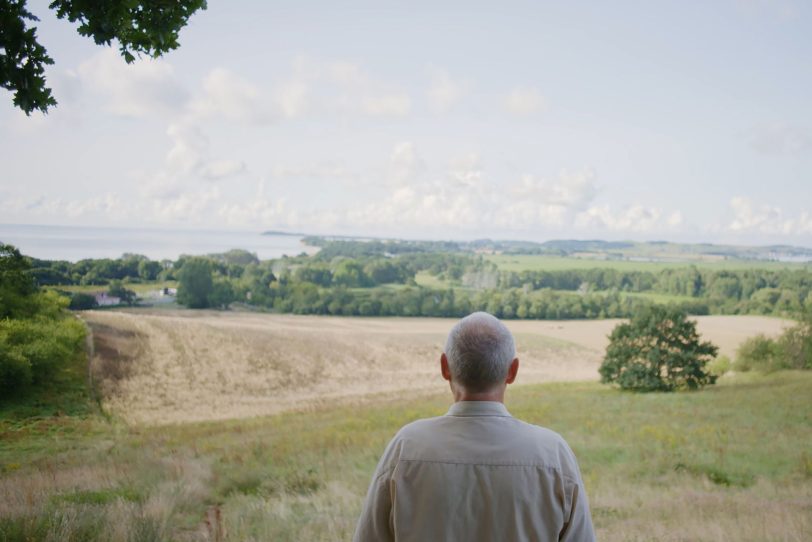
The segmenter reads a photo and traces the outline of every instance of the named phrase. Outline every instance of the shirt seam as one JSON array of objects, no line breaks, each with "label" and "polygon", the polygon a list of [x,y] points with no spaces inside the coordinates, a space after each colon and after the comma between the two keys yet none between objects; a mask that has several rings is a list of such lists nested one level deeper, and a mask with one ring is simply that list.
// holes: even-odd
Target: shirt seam
[{"label": "shirt seam", "polygon": [[472,417],[496,417],[513,418],[513,416],[506,414],[448,414],[448,413],[444,416],[449,417],[459,417],[463,418]]},{"label": "shirt seam", "polygon": [[[412,459],[400,458],[397,462],[430,463],[436,464],[465,465],[495,467],[523,468],[527,467],[538,468],[556,472],[563,478],[571,482],[578,484],[577,478],[567,474],[559,467],[535,463],[492,463],[440,460]],[[387,469],[394,471],[394,466]]]}]

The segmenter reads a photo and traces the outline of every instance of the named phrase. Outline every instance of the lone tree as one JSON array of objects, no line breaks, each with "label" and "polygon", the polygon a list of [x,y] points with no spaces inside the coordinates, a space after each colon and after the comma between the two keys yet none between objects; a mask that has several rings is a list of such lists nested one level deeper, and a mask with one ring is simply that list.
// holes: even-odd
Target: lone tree
[{"label": "lone tree", "polygon": [[687,319],[687,315],[679,309],[659,306],[650,306],[633,317],[630,322],[618,324],[609,336],[610,342],[599,371],[603,383],[617,383],[623,389],[642,391],[670,391],[680,388],[697,389],[716,382],[716,377],[705,370],[705,365],[717,355],[718,347],[707,341],[701,342],[694,322]]},{"label": "lone tree", "polygon": [[[117,40],[120,52],[127,63],[132,63],[139,54],[157,57],[178,47],[178,33],[187,23],[190,16],[198,10],[206,8],[206,0],[53,0],[49,5],[59,18],[79,23],[78,31],[81,35],[92,38],[96,44],[109,46],[113,40]],[[0,0],[0,86],[14,92],[13,103],[27,114],[37,109],[44,113],[57,103],[46,83],[44,73],[45,65],[53,64],[53,60],[37,39],[35,27],[29,27],[29,22],[39,20],[26,7],[27,0]]]}]

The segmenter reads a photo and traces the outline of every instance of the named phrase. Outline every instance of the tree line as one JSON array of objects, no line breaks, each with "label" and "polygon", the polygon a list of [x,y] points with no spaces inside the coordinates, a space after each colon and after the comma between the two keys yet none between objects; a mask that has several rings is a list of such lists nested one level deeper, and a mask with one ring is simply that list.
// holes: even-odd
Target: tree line
[{"label": "tree line", "polygon": [[[812,305],[812,271],[806,268],[721,270],[692,267],[667,268],[658,271],[622,270],[611,268],[505,271],[478,254],[440,251],[441,247],[413,242],[354,242],[344,240],[327,242],[319,253],[261,261],[255,255],[240,249],[206,256],[182,256],[175,260],[154,261],[144,256],[127,254],[117,259],[91,259],[71,262],[30,259],[31,275],[40,286],[87,285],[108,286],[111,295],[128,298],[127,284],[179,281],[178,302],[193,308],[226,308],[234,301],[281,312],[375,316],[460,316],[474,310],[485,310],[503,318],[555,319],[628,317],[641,307],[664,298],[691,314],[794,314]],[[417,282],[420,273],[429,279]],[[75,308],[88,308],[75,302]]]}]

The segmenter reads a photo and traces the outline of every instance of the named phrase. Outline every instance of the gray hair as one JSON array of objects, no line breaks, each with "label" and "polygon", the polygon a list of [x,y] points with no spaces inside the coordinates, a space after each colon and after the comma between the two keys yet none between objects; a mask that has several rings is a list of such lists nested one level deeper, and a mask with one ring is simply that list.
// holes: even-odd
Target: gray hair
[{"label": "gray hair", "polygon": [[495,317],[485,312],[476,312],[460,320],[451,330],[446,341],[445,350],[452,379],[471,391],[485,391],[506,379],[509,367],[515,356],[515,346],[513,336],[504,324]]}]

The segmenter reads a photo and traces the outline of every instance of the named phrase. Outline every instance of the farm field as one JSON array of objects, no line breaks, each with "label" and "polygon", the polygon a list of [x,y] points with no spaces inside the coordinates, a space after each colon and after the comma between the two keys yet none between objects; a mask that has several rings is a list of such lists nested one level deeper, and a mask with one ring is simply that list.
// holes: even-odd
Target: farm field
[{"label": "farm field", "polygon": [[[206,311],[161,310],[139,311],[90,311],[83,314],[94,334],[97,352],[92,365],[103,390],[105,409],[133,424],[162,424],[247,417],[340,403],[365,403],[379,396],[395,396],[408,390],[427,393],[444,391],[447,384],[438,377],[439,356],[453,319],[365,318],[325,317]],[[574,321],[507,321],[517,340],[521,383],[595,380],[607,339],[617,320]],[[759,332],[778,335],[784,323],[780,318],[712,316],[698,318],[700,331],[720,347],[721,352],[731,356],[742,339]]]},{"label": "farm field", "polygon": [[[22,417],[0,409],[0,540],[227,541],[266,540],[349,540],[374,466],[387,441],[405,422],[446,412],[451,396],[435,369],[442,342],[453,319],[362,319],[197,311],[137,310],[84,312],[95,333],[94,375],[105,394],[105,414],[84,410]],[[727,375],[716,385],[697,393],[627,394],[597,383],[596,368],[613,321],[510,321],[523,362],[517,383],[509,388],[506,405],[515,416],[562,433],[579,457],[599,540],[808,540],[812,531],[812,374],[797,372]],[[699,317],[699,330],[729,353],[744,338],[757,332],[779,333],[783,320],[755,317]]]},{"label": "farm field", "polygon": [[565,257],[538,255],[526,255],[496,254],[484,256],[487,260],[496,264],[500,270],[520,272],[526,270],[533,271],[538,270],[557,271],[561,270],[582,269],[607,268],[623,271],[650,271],[654,272],[669,268],[675,268],[695,266],[701,268],[719,270],[767,269],[801,269],[810,267],[810,263],[802,263],[750,260],[700,259],[692,260],[687,257],[679,259],[659,261],[646,261],[599,259],[591,257]]}]

